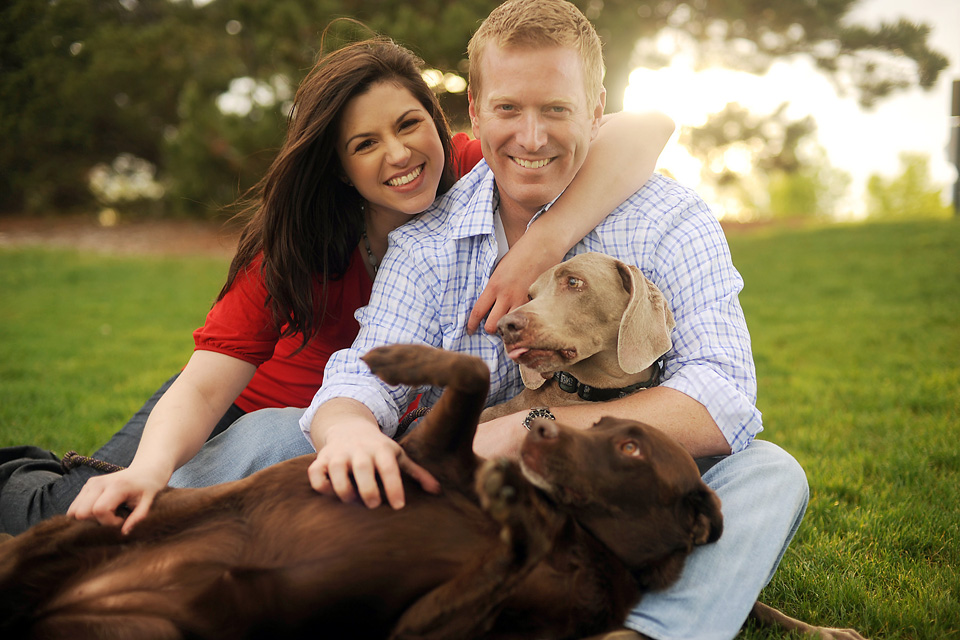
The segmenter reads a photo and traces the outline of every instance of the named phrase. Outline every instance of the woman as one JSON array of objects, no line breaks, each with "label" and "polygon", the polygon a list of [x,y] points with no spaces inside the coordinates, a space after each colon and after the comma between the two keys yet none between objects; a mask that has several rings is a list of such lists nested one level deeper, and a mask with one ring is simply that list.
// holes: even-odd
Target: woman
[{"label": "woman", "polygon": [[[265,176],[255,188],[248,209],[253,214],[244,229],[224,287],[203,326],[195,332],[196,350],[184,368],[94,457],[128,467],[114,474],[100,475],[85,467],[60,474],[47,454],[43,473],[16,459],[0,467],[0,529],[16,534],[39,520],[70,509],[71,516],[119,525],[116,509],[124,503],[132,512],[123,527],[127,531],[138,522],[175,470],[192,458],[211,435],[225,428],[244,413],[265,407],[307,406],[321,382],[328,355],[350,345],[358,329],[352,312],[366,303],[390,231],[421,211],[480,159],[479,145],[461,133],[451,138],[439,104],[421,76],[422,61],[384,37],[349,45],[320,59],[299,87],[283,147]],[[492,305],[486,327],[526,298],[527,287],[543,269],[562,260],[564,253],[630,192],[645,182],[674,125],[664,116],[619,116],[610,120],[595,143],[597,159],[558,202],[507,255],[470,319],[474,330]],[[622,166],[637,167],[631,176],[622,176]]]}]

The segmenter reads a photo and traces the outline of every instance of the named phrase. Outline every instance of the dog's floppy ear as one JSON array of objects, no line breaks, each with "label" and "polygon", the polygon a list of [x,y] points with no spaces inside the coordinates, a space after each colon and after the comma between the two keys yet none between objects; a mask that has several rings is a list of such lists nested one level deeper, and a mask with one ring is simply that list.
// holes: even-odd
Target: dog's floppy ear
[{"label": "dog's floppy ear", "polygon": [[691,508],[693,516],[693,527],[691,532],[693,544],[697,546],[714,542],[721,536],[723,528],[723,519],[720,500],[714,492],[705,485],[689,493],[686,497],[686,503]]},{"label": "dog's floppy ear", "polygon": [[675,325],[675,321],[663,295],[657,286],[647,279],[636,266],[628,265],[618,261],[617,268],[624,286],[630,297],[620,323],[618,339],[618,359],[621,369],[628,373],[637,373],[647,368],[672,347],[671,332]]},{"label": "dog's floppy ear", "polygon": [[520,363],[519,367],[522,381],[525,387],[529,389],[538,389],[543,385],[546,379],[537,371]]}]

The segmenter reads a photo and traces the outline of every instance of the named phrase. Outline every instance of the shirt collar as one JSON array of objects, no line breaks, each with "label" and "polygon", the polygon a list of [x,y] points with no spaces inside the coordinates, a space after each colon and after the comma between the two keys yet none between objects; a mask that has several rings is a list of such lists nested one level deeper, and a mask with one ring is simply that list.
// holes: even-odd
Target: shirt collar
[{"label": "shirt collar", "polygon": [[492,172],[482,160],[472,171],[447,194],[444,204],[449,210],[448,226],[452,238],[458,239],[481,235],[490,235],[494,233],[493,212],[499,201]]},{"label": "shirt collar", "polygon": [[[485,161],[481,161],[468,176],[451,190],[455,191],[460,187],[467,187],[456,194],[450,192],[445,202],[445,206],[450,208],[449,224],[452,237],[457,239],[481,235],[491,235],[495,233],[493,217],[499,207],[500,197],[493,174]],[[559,196],[545,205],[532,218],[526,227],[552,207]],[[474,185],[471,190],[470,183]]]}]

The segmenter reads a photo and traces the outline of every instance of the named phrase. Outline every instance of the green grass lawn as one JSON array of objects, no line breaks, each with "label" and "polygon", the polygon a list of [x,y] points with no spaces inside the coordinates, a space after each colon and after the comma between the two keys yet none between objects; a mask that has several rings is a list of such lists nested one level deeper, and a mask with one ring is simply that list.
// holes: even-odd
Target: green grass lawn
[{"label": "green grass lawn", "polygon": [[[781,445],[796,456],[808,474],[812,496],[805,520],[764,599],[796,615],[830,626],[854,626],[869,638],[960,638],[960,221],[832,227],[801,231],[778,230],[731,236],[731,250],[747,284],[741,298],[752,333],[765,430],[761,436]],[[757,631],[744,637],[766,637]]]},{"label": "green grass lawn", "polygon": [[[790,229],[774,228],[730,235],[731,250],[747,284],[741,298],[752,333],[759,378],[759,402],[766,428],[762,436],[792,451],[806,469],[811,489],[810,505],[801,530],[762,599],[794,615],[826,626],[853,626],[872,639],[960,637],[960,221]],[[60,452],[73,448],[88,454],[113,433],[165,379],[183,365],[192,350],[191,331],[200,325],[226,273],[224,259],[116,257],[38,249],[0,249],[0,446],[33,442]],[[768,633],[748,626],[742,638],[766,638]]]},{"label": "green grass lawn", "polygon": [[227,260],[193,258],[117,257],[58,250],[31,249],[1,249],[0,260],[0,445],[32,443],[63,453],[70,448],[90,454],[120,428],[154,391],[185,364],[193,350],[192,331],[201,325],[226,276]]}]

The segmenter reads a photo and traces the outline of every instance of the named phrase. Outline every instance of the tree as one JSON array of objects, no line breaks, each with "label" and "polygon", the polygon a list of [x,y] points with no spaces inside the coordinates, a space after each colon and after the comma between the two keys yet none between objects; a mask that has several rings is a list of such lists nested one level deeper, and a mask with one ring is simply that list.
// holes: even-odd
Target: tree
[{"label": "tree", "polygon": [[[859,0],[832,0],[826,3],[807,0],[780,0],[774,9],[769,0],[572,0],[594,24],[604,43],[609,111],[620,111],[630,72],[638,66],[659,67],[670,61],[649,43],[658,35],[668,30],[686,38],[698,56],[700,66],[721,66],[758,73],[765,72],[775,59],[799,54],[812,56],[821,70],[833,79],[839,90],[856,92],[863,105],[870,105],[893,92],[915,86],[930,89],[941,71],[949,64],[946,58],[926,45],[931,28],[902,20],[873,28],[848,23],[847,17]],[[342,2],[344,13],[366,20],[371,26],[415,47],[428,61],[444,70],[465,72],[465,45],[476,25],[501,1],[497,0],[462,0],[456,3],[432,0],[415,3],[357,0]],[[648,46],[637,46],[644,39]]]},{"label": "tree", "polygon": [[781,104],[773,113],[764,115],[753,113],[737,103],[729,103],[721,112],[711,115],[702,127],[683,129],[680,140],[701,163],[701,183],[714,189],[719,205],[725,212],[741,219],[758,219],[800,217],[830,217],[837,213],[836,208],[852,180],[849,175],[831,166],[822,147],[815,142],[816,125],[810,116],[792,122],[786,115],[787,103]]},{"label": "tree", "polygon": [[[420,0],[417,4],[395,0],[215,0],[197,7],[189,0],[7,0],[0,9],[0,197],[0,211],[88,206],[87,172],[124,154],[151,162],[166,188],[168,206],[206,210],[231,198],[257,178],[283,137],[284,100],[240,114],[222,112],[215,107],[235,78],[250,78],[257,86],[272,85],[279,76],[295,87],[319,54],[322,29],[336,16],[353,16],[417,51],[428,63],[446,73],[465,75],[465,45],[478,23],[500,0]],[[721,64],[761,72],[777,57],[808,54],[843,89],[857,91],[864,105],[910,85],[931,88],[947,60],[927,46],[929,27],[902,22],[871,29],[844,21],[857,0],[781,0],[774,11],[766,0],[575,0],[604,39],[607,66],[608,110],[617,110],[632,67],[642,64],[653,66],[665,62],[650,41],[667,30],[692,44],[702,64]],[[440,98],[455,125],[465,126],[466,100],[463,92],[447,93]]]},{"label": "tree", "polygon": [[847,17],[859,0],[832,0],[828,2],[804,0],[780,0],[775,6],[768,0],[585,0],[576,2],[607,37],[606,59],[610,70],[606,88],[616,96],[621,96],[630,70],[637,66],[658,67],[669,61],[652,46],[635,47],[637,37],[650,39],[665,30],[684,36],[693,46],[701,66],[719,66],[758,73],[765,72],[775,59],[799,54],[811,56],[842,92],[856,91],[862,104],[868,106],[895,91],[915,86],[930,89],[949,60],[926,45],[931,27],[902,20],[895,23],[883,23],[874,28],[849,23]]},{"label": "tree", "polygon": [[944,204],[941,197],[941,187],[932,184],[929,168],[929,158],[926,154],[914,153],[901,153],[899,157],[902,170],[900,175],[891,179],[886,179],[877,174],[873,174],[869,177],[867,185],[868,205],[868,217],[880,220],[901,220],[921,218],[946,218],[952,216],[952,208]]},{"label": "tree", "polygon": [[159,0],[120,3],[107,0],[60,0],[56,2],[17,0],[5,6],[0,15],[0,135],[4,142],[0,149],[0,207],[7,210],[62,208],[88,202],[91,197],[85,181],[91,168],[127,153],[155,164],[161,162],[161,142],[167,127],[178,122],[178,91],[187,77],[222,74],[227,79],[242,69],[229,54],[219,66],[199,70],[192,60],[226,55],[225,50],[211,51],[216,42],[202,35],[200,27],[188,20],[191,8]]}]

